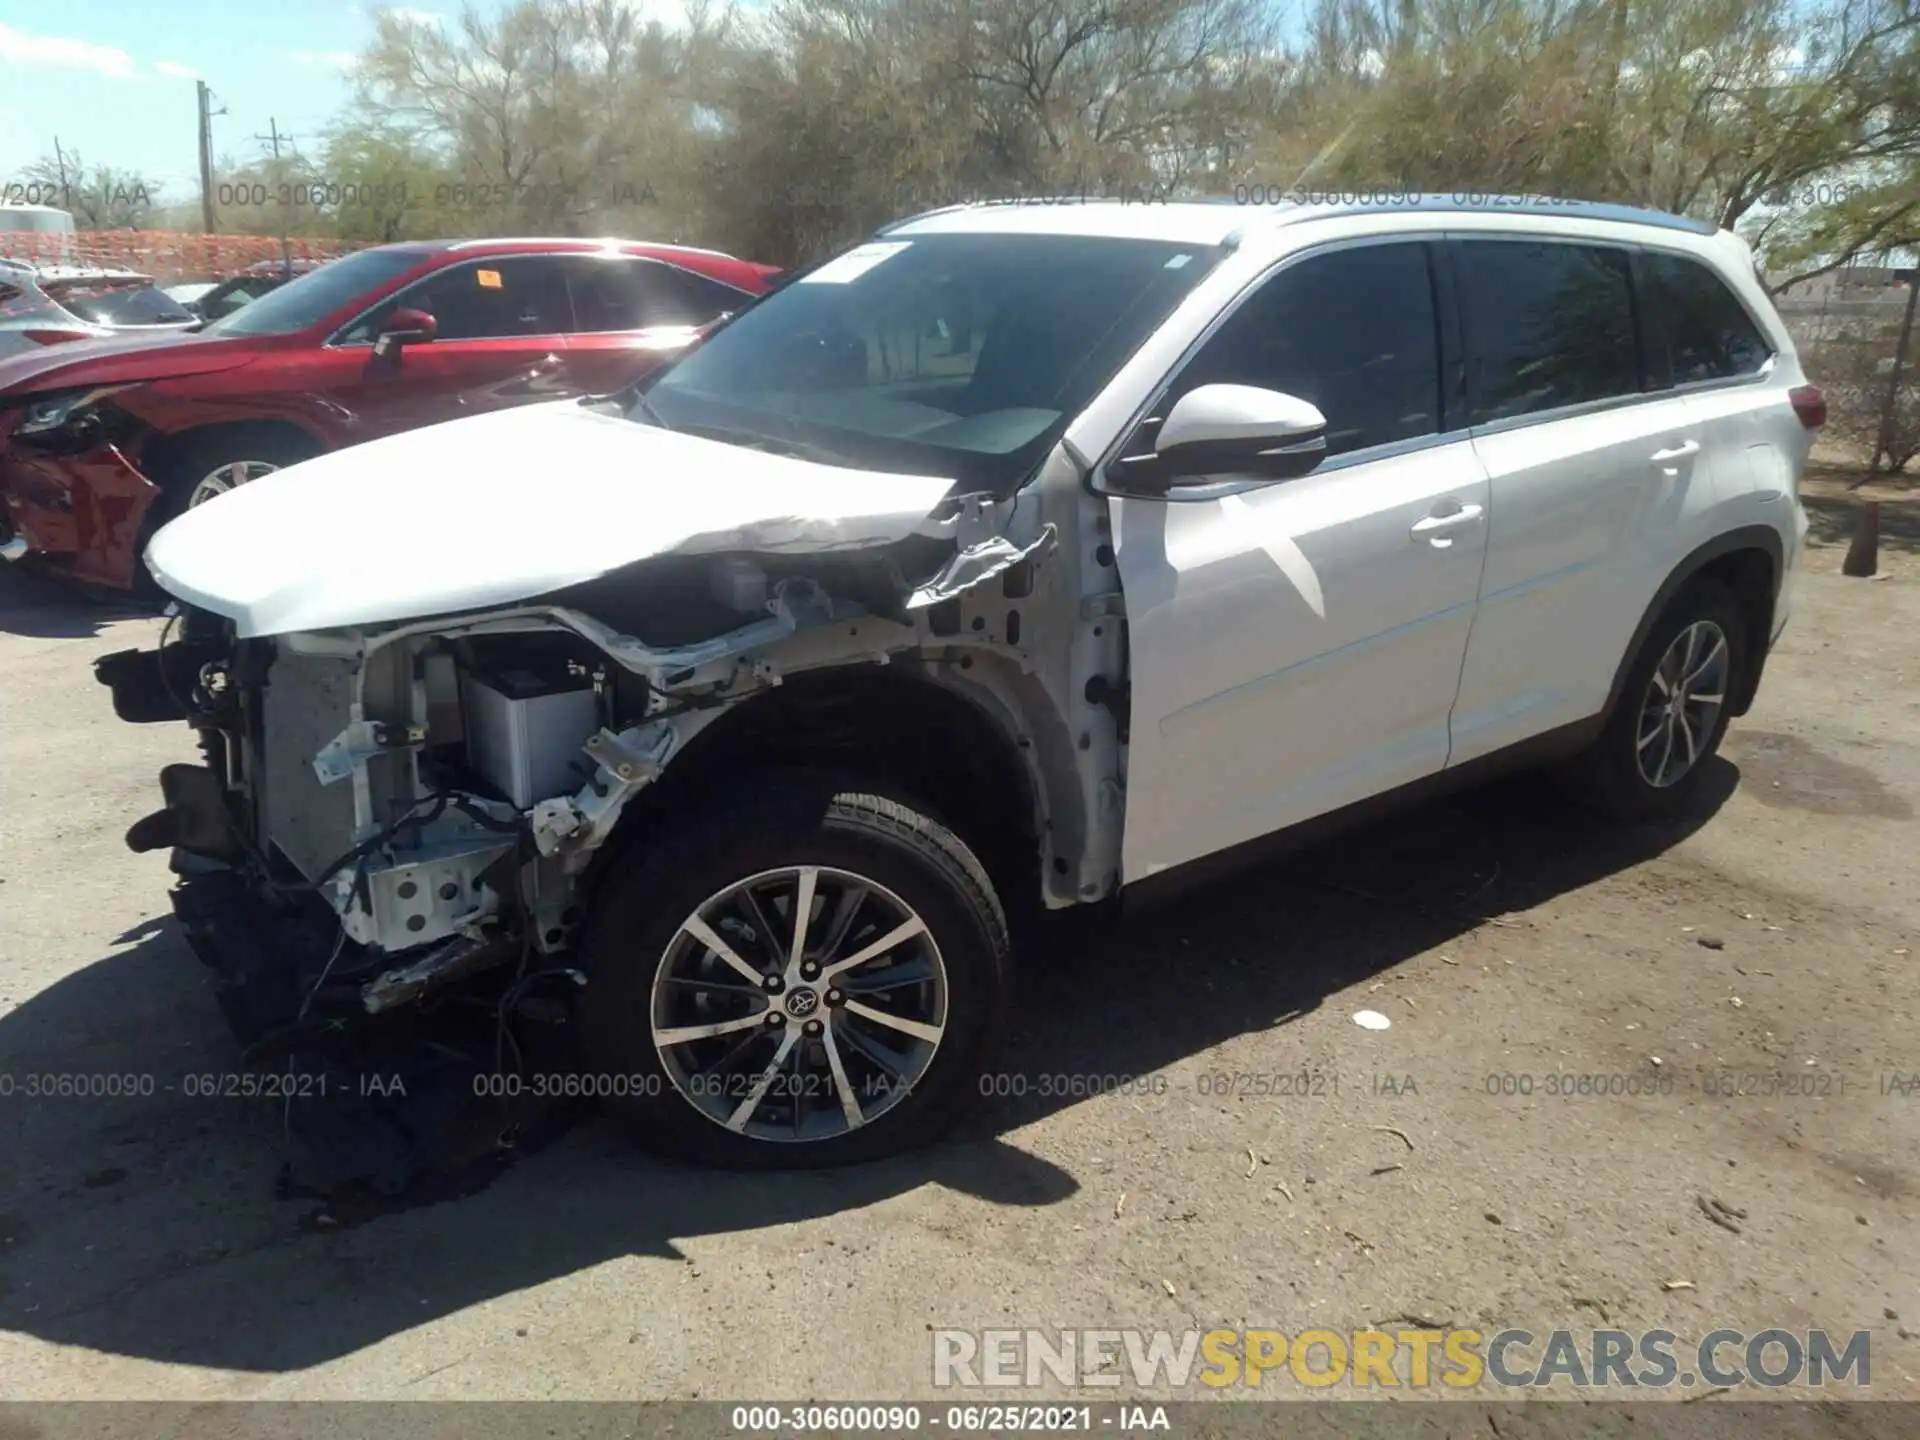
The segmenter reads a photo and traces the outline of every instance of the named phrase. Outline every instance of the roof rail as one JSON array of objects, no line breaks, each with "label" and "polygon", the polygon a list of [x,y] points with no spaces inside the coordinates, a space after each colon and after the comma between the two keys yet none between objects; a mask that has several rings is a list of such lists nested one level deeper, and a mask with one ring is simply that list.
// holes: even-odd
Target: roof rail
[{"label": "roof rail", "polygon": [[[1265,212],[1269,224],[1283,225],[1342,215],[1374,213],[1462,214],[1492,211],[1539,216],[1559,215],[1574,219],[1643,226],[1707,236],[1719,233],[1716,224],[1656,210],[1604,202],[1567,199],[1544,195],[1508,195],[1463,191],[1426,194],[1381,189],[1376,200],[1363,189],[1357,198],[1314,198],[1315,191],[1282,192],[1278,187],[1257,187],[1262,194],[1272,193],[1271,201],[1227,194],[1169,200],[1173,204],[1234,205],[1250,211]],[[891,222],[874,233],[881,237],[919,221],[967,209],[1066,202],[1038,197],[1015,197],[957,203],[924,211]],[[1128,203],[1125,197],[1081,196],[1078,203]]]},{"label": "roof rail", "polygon": [[972,208],[977,202],[959,202],[923,211],[889,222],[874,232],[875,236],[884,236],[904,226],[932,217]]},{"label": "roof rail", "polygon": [[1363,188],[1356,198],[1315,199],[1313,191],[1295,192],[1303,198],[1290,198],[1274,190],[1274,202],[1248,201],[1232,195],[1206,197],[1205,203],[1239,204],[1249,209],[1269,209],[1276,212],[1276,223],[1288,224],[1334,215],[1362,213],[1417,213],[1432,214],[1500,212],[1563,216],[1576,219],[1638,225],[1710,236],[1719,232],[1716,225],[1667,212],[1619,204],[1561,198],[1547,195],[1506,195],[1463,190],[1428,194],[1381,189],[1376,199]]},{"label": "roof rail", "polygon": [[[1022,206],[1051,207],[1073,204],[1106,204],[1139,206],[1147,202],[1129,196],[1080,194],[1076,196],[1070,190],[1054,195],[1039,193],[1024,196],[1014,195],[959,202],[916,213],[890,222],[873,234],[882,236],[904,226],[937,216],[964,210]],[[1175,200],[1167,203],[1185,203]]]}]

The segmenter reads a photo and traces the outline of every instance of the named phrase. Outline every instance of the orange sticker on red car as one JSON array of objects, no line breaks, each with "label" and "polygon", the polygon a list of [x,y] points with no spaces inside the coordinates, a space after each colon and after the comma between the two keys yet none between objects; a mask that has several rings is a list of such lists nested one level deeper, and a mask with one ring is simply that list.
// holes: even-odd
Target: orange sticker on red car
[{"label": "orange sticker on red car", "polygon": [[502,288],[502,280],[499,272],[495,270],[479,269],[475,272],[479,286],[483,288]]}]

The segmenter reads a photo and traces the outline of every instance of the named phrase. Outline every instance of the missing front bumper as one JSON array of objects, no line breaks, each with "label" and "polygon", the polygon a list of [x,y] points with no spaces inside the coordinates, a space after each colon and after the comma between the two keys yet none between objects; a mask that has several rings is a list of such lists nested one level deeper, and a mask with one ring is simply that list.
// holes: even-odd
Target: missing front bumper
[{"label": "missing front bumper", "polygon": [[406,1200],[426,1198],[485,1179],[525,1144],[571,1119],[579,1104],[562,1105],[501,1073],[502,1056],[518,1060],[513,1078],[570,1074],[577,1064],[569,993],[577,982],[571,971],[542,971],[503,980],[478,1003],[375,1011],[367,999],[374,986],[416,979],[341,937],[335,917],[304,905],[276,906],[251,890],[241,875],[177,857],[173,908],[195,953],[216,974],[218,1002],[260,1084],[254,1089],[280,1108],[288,1145],[282,1188],[335,1201],[360,1194]]},{"label": "missing front bumper", "polygon": [[128,649],[98,658],[94,663],[96,680],[110,690],[116,715],[129,723],[143,724],[185,720],[191,718],[186,698],[191,695],[204,667],[222,658],[223,648],[214,641],[179,641],[161,650]]}]

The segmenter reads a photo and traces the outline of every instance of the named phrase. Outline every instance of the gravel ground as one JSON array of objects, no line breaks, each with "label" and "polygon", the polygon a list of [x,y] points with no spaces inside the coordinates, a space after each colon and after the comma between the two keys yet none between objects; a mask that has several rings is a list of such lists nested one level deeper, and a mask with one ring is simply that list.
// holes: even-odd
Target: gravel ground
[{"label": "gravel ground", "polygon": [[[1520,782],[1406,815],[1098,935],[1029,956],[1008,1088],[955,1143],[889,1164],[826,1175],[747,1177],[679,1169],[632,1151],[601,1121],[580,1125],[478,1194],[318,1235],[301,1228],[302,1205],[274,1198],[278,1116],[262,1102],[187,1097],[181,1077],[235,1066],[204,979],[165,915],[165,857],[126,852],[122,832],[157,803],[156,768],[193,757],[185,727],[121,725],[87,663],[105,651],[153,641],[157,622],[75,602],[14,572],[0,582],[0,1076],[87,1072],[158,1077],[147,1098],[0,1099],[0,1387],[12,1398],[934,1398],[929,1326],[1353,1328],[1427,1321],[1485,1329],[1872,1330],[1874,1396],[1920,1398],[1920,1097],[1886,1093],[1887,1077],[1920,1073],[1915,1023],[1920,712],[1920,575],[1911,533],[1892,523],[1883,580],[1841,579],[1836,519],[1819,517],[1798,610],[1752,713],[1734,726],[1704,814],[1657,832],[1601,828]],[[1665,1094],[1547,1096],[1554,1074],[1670,1076]],[[1747,1077],[1735,1094],[1709,1093],[1722,1070]],[[1701,1201],[1746,1214],[1722,1229]],[[1389,1017],[1386,1031],[1355,1024],[1363,1008]]]}]

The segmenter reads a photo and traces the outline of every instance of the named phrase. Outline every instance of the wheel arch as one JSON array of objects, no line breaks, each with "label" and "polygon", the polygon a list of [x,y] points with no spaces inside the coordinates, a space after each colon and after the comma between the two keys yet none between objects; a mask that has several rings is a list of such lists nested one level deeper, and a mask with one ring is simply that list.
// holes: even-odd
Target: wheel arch
[{"label": "wheel arch", "polygon": [[1702,578],[1714,579],[1728,588],[1740,605],[1754,654],[1729,701],[1729,714],[1743,716],[1751,706],[1760,681],[1784,567],[1784,544],[1777,529],[1766,525],[1748,525],[1723,532],[1693,550],[1675,566],[1657,590],[1618,660],[1603,714],[1610,717],[1621,700],[1626,677],[1654,625],[1685,589]]},{"label": "wheel arch", "polygon": [[1007,903],[1037,891],[1040,820],[1036,782],[1009,727],[975,699],[921,672],[899,665],[846,667],[799,675],[735,705],[699,731],[653,784],[636,796],[595,868],[670,825],[673,816],[765,771],[818,767],[862,782],[890,786],[917,800],[973,850]]},{"label": "wheel arch", "polygon": [[277,418],[213,421],[173,432],[156,434],[142,450],[141,467],[150,479],[160,482],[173,478],[173,468],[193,453],[229,443],[268,440],[284,445],[297,445],[314,456],[330,448],[321,437],[295,421]]}]

